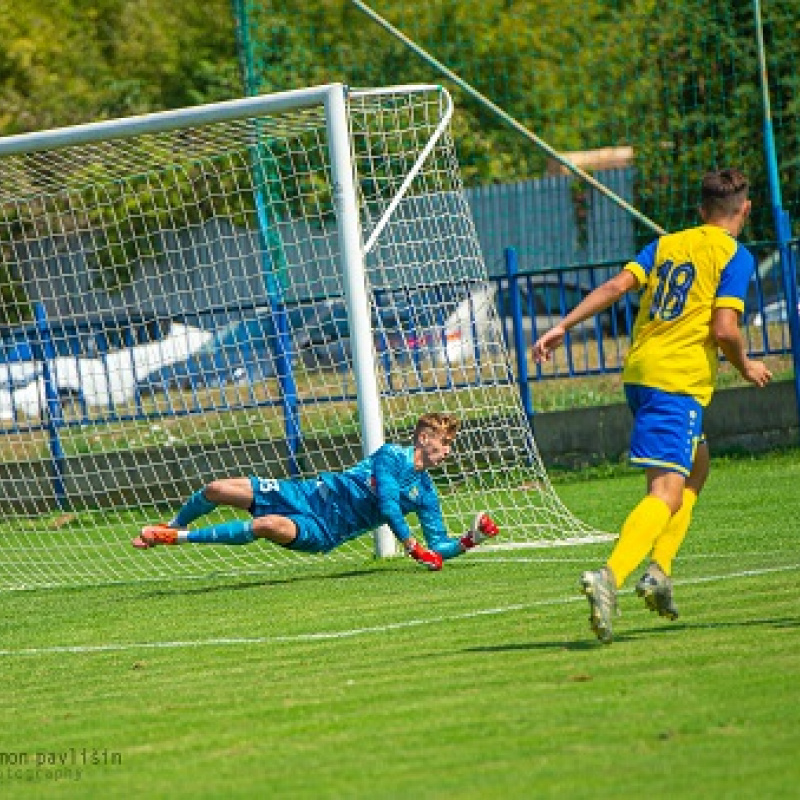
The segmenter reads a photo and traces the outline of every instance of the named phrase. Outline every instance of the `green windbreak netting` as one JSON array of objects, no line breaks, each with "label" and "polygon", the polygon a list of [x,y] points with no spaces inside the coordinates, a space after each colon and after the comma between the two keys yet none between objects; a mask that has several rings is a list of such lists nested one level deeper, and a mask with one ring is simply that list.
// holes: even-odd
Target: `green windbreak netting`
[{"label": "green windbreak netting", "polygon": [[[630,169],[633,176],[626,200],[668,231],[695,222],[699,176],[710,167],[740,166],[754,183],[754,214],[745,238],[752,242],[775,240],[764,143],[754,4],[691,0],[658,3],[651,0],[443,0],[433,3],[409,3],[404,0],[371,0],[370,8],[558,151],[567,154],[600,180],[605,170]],[[273,91],[340,80],[358,87],[424,81],[442,82],[453,92],[457,109],[454,132],[467,188],[564,175],[563,168],[443,76],[348,0],[234,0],[248,92]],[[800,165],[798,161],[798,17],[796,0],[770,0],[761,6],[772,115],[783,204],[794,218],[800,217]],[[578,238],[597,195],[570,175],[569,201],[573,206]],[[653,234],[645,225],[634,224],[637,245]]]}]

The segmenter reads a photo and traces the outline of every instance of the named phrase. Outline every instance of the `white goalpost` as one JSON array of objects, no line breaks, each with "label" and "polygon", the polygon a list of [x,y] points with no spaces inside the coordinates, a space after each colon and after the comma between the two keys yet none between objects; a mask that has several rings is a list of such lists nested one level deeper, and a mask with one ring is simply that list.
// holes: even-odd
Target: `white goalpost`
[{"label": "white goalpost", "polygon": [[[449,529],[462,534],[477,510],[488,509],[501,525],[501,543],[521,546],[560,544],[606,536],[570,514],[549,482],[514,382],[480,249],[463,192],[450,126],[452,100],[441,86],[408,86],[358,91],[332,85],[0,139],[0,334],[0,589],[107,583],[256,572],[275,567],[319,563],[319,559],[261,542],[245,547],[159,548],[143,555],[128,544],[144,523],[170,518],[187,496],[218,476],[301,477],[348,467],[387,441],[409,441],[416,417],[431,409],[459,415],[463,426],[449,463],[435,476]],[[379,530],[320,558],[358,560],[394,552],[393,536]]]}]

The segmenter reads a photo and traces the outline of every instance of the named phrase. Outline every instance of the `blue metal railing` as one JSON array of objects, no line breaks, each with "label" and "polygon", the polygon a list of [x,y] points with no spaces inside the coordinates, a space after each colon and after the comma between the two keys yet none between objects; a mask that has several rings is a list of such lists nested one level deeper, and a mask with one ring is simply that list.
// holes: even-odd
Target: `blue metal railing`
[{"label": "blue metal railing", "polygon": [[[514,248],[506,249],[504,274],[487,279],[492,284],[502,333],[511,355],[516,378],[520,384],[558,378],[620,372],[638,307],[635,295],[628,295],[604,313],[570,331],[565,365],[529,366],[526,356],[536,338],[568,312],[581,298],[621,268],[622,262],[547,270],[524,271],[519,269],[519,256]],[[744,333],[750,355],[757,357],[794,354],[790,325],[797,320],[790,313],[796,298],[797,278],[787,274],[787,264],[795,270],[800,252],[800,240],[792,240],[785,245],[786,253],[765,245],[751,247],[759,263],[746,300]],[[6,341],[35,355],[33,361],[9,361],[5,356],[11,347],[0,349],[0,391],[7,391],[13,408],[14,394],[21,388],[10,375],[25,364],[32,366],[27,379],[42,375],[44,368],[52,369],[52,360],[59,356],[83,357],[77,345],[68,343],[60,327],[45,318],[43,308],[39,306],[35,324],[17,329]],[[112,343],[110,333],[118,321],[95,321],[83,323],[83,332],[103,331],[103,337],[92,336],[94,352],[87,352],[85,357],[99,359],[104,365],[105,383],[111,383],[106,360],[113,351],[156,342],[163,337],[163,320],[150,323],[162,329],[143,336],[144,326],[115,330],[116,340]],[[437,326],[445,327],[444,314],[426,307],[425,311],[413,308],[413,292],[407,292],[407,318],[403,330],[411,339],[420,338],[411,356],[420,371],[425,357],[424,334]],[[215,329],[220,321],[234,317],[232,310],[221,307],[207,310],[200,326]],[[388,360],[390,330],[379,325],[376,331],[376,348],[382,361]],[[482,337],[473,316],[474,357],[480,362]],[[52,404],[60,395],[57,376],[49,376],[53,386],[45,398]],[[82,386],[70,385],[71,394],[83,405],[87,395]],[[105,421],[103,412],[89,415],[87,409],[81,424]],[[120,420],[114,400],[109,396],[106,410],[109,417]],[[235,308],[236,317],[256,311],[240,307]],[[73,377],[80,382],[84,376],[80,370],[74,370]],[[438,297],[444,287],[434,287],[429,291]],[[51,350],[48,357],[42,352],[45,340]],[[137,409],[141,410],[141,396],[134,397]],[[240,356],[252,352],[242,344]],[[532,404],[523,396],[523,404],[527,411]],[[0,435],[14,428],[0,426]],[[461,293],[471,286],[466,283],[457,290]],[[390,373],[387,390],[393,390]],[[786,291],[794,285],[795,293]]]},{"label": "blue metal railing", "polygon": [[[505,259],[506,276],[498,279],[498,302],[505,339],[513,354],[523,407],[531,415],[530,387],[540,380],[616,373],[622,370],[638,307],[638,298],[630,293],[597,318],[573,330],[567,337],[563,367],[551,363],[529,368],[527,355],[537,337],[555,323],[586,294],[621,268],[621,263],[521,273],[516,252],[509,247]],[[792,357],[795,386],[800,379],[800,347],[796,331],[800,321],[797,293],[798,281],[797,266],[800,261],[800,239],[791,239],[780,245],[759,243],[748,246],[756,258],[757,267],[748,289],[743,320],[743,332],[750,357],[787,356]],[[540,304],[535,308],[534,299]]]},{"label": "blue metal railing", "polygon": [[[622,367],[637,309],[637,297],[628,295],[598,317],[576,327],[569,335],[562,364],[533,365],[529,358],[533,342],[590,291],[620,269],[621,261],[551,270],[520,271],[518,253],[510,247],[505,252],[504,274],[488,279],[488,284],[459,285],[458,291],[493,288],[501,329],[513,361],[508,381],[516,381],[526,415],[534,415],[535,383],[549,379],[618,373]],[[104,406],[89,408],[83,372],[73,344],[68,345],[69,357],[77,362],[73,374],[79,385],[70,387],[73,404],[76,398],[81,413],[66,415],[62,406],[64,388],[60,383],[57,358],[65,355],[63,331],[57,335],[42,306],[37,306],[35,324],[15,331],[6,341],[0,356],[0,389],[7,409],[10,402],[12,420],[0,427],[0,435],[38,430],[46,432],[50,444],[54,497],[63,508],[67,505],[63,479],[65,456],[60,437],[65,428],[152,419],[164,413],[146,413],[138,385],[122,406],[114,402],[107,360],[113,346],[108,332],[115,330],[111,321],[94,321],[83,326],[84,332],[103,331],[102,337],[93,339],[109,390]],[[786,355],[799,362],[792,330],[798,325],[796,266],[799,260],[800,240],[795,239],[776,245],[751,245],[759,265],[747,296],[744,331],[750,354],[755,357]],[[411,364],[421,374],[430,342],[446,345],[445,319],[442,310],[416,309],[409,291],[404,332],[413,342]],[[15,386],[10,377],[12,368],[21,364],[4,358],[12,349],[24,353],[26,346],[33,357],[32,379],[37,382],[37,395],[45,397],[37,420],[30,420],[15,404],[15,394],[30,387]],[[223,389],[218,406],[212,408],[182,403],[179,408],[166,401],[166,413],[175,417],[211,411],[282,405],[282,400],[258,400],[252,390],[244,400],[239,392],[235,403],[227,403]],[[376,334],[376,351],[387,367],[385,391],[409,391],[408,385],[396,386],[389,364],[389,331],[379,327]],[[118,332],[113,344],[128,346],[133,370],[133,347],[148,340],[141,332],[154,321],[145,320]],[[468,295],[473,355],[476,366],[474,381],[480,380],[482,338],[475,312],[474,294]],[[340,394],[314,398],[315,403],[354,400],[345,388]],[[452,286],[431,287],[428,299],[444,297]],[[224,319],[230,310],[212,309],[212,320]],[[457,387],[451,371],[446,369],[450,385]],[[421,385],[412,391],[424,392],[434,388]],[[149,331],[156,341],[164,330]],[[252,347],[241,350],[256,358]],[[466,371],[458,369],[461,381]]]}]

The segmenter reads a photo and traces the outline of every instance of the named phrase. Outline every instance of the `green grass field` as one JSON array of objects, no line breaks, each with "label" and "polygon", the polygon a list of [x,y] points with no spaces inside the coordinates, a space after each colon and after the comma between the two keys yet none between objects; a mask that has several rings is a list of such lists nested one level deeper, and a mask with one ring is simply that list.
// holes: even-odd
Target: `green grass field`
[{"label": "green grass field", "polygon": [[[609,545],[500,552],[466,556],[433,575],[407,559],[216,581],[4,593],[0,661],[5,687],[0,720],[0,793],[3,797],[160,798],[779,798],[796,796],[800,778],[800,611],[798,607],[800,450],[760,458],[717,460],[676,569],[676,595],[682,617],[671,624],[648,613],[629,589],[622,593],[614,645],[601,647],[588,631],[586,601],[575,592],[579,572],[602,561]],[[585,474],[558,481],[558,492],[576,513],[602,529],[615,530],[642,490],[642,476],[619,469],[616,475]]]}]

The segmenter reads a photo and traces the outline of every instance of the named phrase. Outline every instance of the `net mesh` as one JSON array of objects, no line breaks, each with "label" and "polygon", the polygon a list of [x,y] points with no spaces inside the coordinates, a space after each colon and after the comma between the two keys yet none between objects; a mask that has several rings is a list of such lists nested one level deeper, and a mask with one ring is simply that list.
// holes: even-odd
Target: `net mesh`
[{"label": "net mesh", "polygon": [[[657,10],[648,2],[565,0],[487,0],[479,4],[441,2],[421,6],[397,0],[368,0],[366,6],[553,147],[589,171],[633,169],[634,190],[623,198],[668,231],[697,223],[697,189],[700,176],[710,169],[737,165],[751,180],[754,210],[746,236],[751,241],[775,240],[764,146],[756,24],[752,4],[701,0],[679,0]],[[289,7],[281,0],[234,0],[247,92],[255,93],[342,79],[354,85],[382,85],[402,74],[409,81],[445,80],[461,112],[454,128],[460,163],[468,186],[510,183],[525,177],[542,180],[559,172],[559,165],[446,79],[435,69],[352,4],[307,3]],[[775,141],[784,206],[796,221],[800,204],[798,173],[798,58],[795,43],[796,5],[793,0],[766,0],[761,7]],[[576,181],[574,201],[578,218],[600,198]],[[600,261],[590,252],[578,252],[567,262],[558,251],[549,254],[549,267]],[[520,247],[522,260],[536,266],[539,254],[524,252],[524,237],[511,231],[504,244]],[[642,243],[652,237],[652,231],[637,223],[635,232]],[[552,208],[550,224],[557,228],[564,211]]]},{"label": "net mesh", "polygon": [[[0,243],[17,293],[5,303],[6,323],[16,323],[4,340],[0,396],[0,507],[0,587],[8,588],[228,574],[319,561],[263,542],[246,547],[178,547],[141,554],[128,544],[142,524],[169,519],[187,496],[216,477],[304,477],[349,466],[363,458],[324,109],[320,106],[144,134],[114,139],[0,158]],[[549,544],[598,535],[564,508],[548,480],[515,388],[487,274],[464,195],[450,129],[443,122],[448,96],[434,87],[349,94],[349,124],[372,319],[374,356],[387,441],[409,443],[414,423],[423,411],[445,410],[462,418],[463,429],[447,467],[436,475],[448,529],[458,535],[469,526],[476,510],[487,509],[498,519],[505,543]],[[327,559],[369,559],[374,545],[366,535],[334,551]],[[232,515],[219,509],[202,524]]]}]

